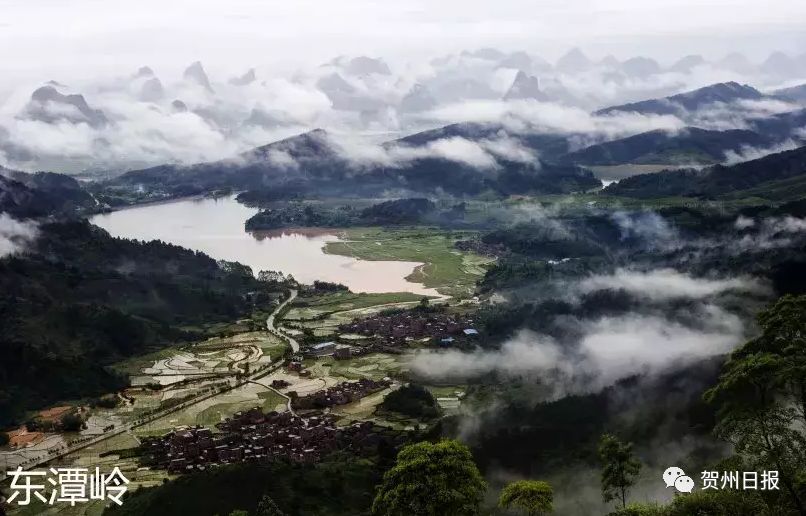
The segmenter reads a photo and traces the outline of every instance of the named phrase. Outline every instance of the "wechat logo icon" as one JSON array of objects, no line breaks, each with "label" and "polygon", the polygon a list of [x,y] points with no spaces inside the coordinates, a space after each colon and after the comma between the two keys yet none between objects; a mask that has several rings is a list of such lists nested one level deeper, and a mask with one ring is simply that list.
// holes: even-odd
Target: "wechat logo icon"
[{"label": "wechat logo icon", "polygon": [[685,493],[691,493],[694,487],[694,481],[691,477],[687,476],[681,468],[673,466],[666,469],[662,476],[667,488],[670,487],[674,487],[678,492]]}]

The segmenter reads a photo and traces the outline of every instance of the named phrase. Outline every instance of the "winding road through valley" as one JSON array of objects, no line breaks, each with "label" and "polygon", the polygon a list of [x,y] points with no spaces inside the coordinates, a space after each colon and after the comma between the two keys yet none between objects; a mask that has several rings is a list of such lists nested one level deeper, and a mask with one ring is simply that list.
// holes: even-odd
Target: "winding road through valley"
[{"label": "winding road through valley", "polygon": [[298,353],[300,349],[299,343],[291,336],[284,333],[275,326],[275,319],[284,307],[294,300],[298,295],[298,290],[294,289],[290,289],[290,297],[280,304],[269,316],[266,323],[268,331],[279,338],[288,342],[294,354]]}]

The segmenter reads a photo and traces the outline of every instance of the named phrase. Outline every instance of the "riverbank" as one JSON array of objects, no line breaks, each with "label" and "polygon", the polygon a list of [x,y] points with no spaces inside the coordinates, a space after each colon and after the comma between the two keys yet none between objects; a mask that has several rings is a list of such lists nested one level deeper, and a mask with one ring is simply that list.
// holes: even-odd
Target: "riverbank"
[{"label": "riverbank", "polygon": [[475,236],[475,232],[459,231],[447,231],[430,228],[351,228],[340,231],[341,241],[327,243],[324,248],[324,253],[352,257],[360,260],[375,261],[401,260],[421,263],[405,279],[411,282],[421,283],[426,287],[434,289],[440,294],[458,298],[473,297],[476,283],[485,273],[487,266],[495,261],[495,259],[457,250],[455,246],[455,242]]}]

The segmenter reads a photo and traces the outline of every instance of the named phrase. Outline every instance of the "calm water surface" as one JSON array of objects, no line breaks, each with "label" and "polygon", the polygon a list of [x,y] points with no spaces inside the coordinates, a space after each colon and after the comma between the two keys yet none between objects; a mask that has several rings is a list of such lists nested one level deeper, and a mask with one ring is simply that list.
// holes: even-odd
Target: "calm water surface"
[{"label": "calm water surface", "polygon": [[336,235],[321,231],[290,232],[283,231],[247,233],[244,229],[244,222],[258,211],[240,204],[232,196],[227,198],[188,200],[136,207],[92,217],[92,222],[105,229],[114,236],[144,240],[160,240],[203,252],[214,258],[240,262],[251,267],[255,273],[261,270],[277,270],[293,275],[299,282],[310,283],[317,279],[342,283],[355,292],[411,292],[422,294],[438,295],[435,290],[404,280],[419,263],[394,261],[366,261],[348,257],[325,254],[322,249],[326,243],[340,240]]}]

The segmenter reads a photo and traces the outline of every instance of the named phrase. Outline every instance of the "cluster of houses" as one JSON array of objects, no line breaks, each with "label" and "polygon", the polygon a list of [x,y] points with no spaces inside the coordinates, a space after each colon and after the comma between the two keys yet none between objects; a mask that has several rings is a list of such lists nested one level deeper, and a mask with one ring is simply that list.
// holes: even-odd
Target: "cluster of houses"
[{"label": "cluster of houses", "polygon": [[430,339],[436,344],[443,345],[451,345],[460,340],[472,339],[478,337],[478,332],[474,327],[473,317],[463,314],[451,314],[442,312],[430,313],[425,313],[414,310],[409,310],[388,314],[377,314],[369,317],[358,319],[350,323],[344,324],[338,328],[342,331],[367,336],[383,337],[387,344],[402,346],[407,342],[415,340]]},{"label": "cluster of houses", "polygon": [[335,386],[300,397],[292,395],[292,407],[299,409],[321,409],[339,405],[343,405],[358,400],[371,394],[380,391],[389,387],[392,382],[390,378],[385,378],[379,381],[364,378],[353,382],[343,382]]},{"label": "cluster of houses", "polygon": [[462,240],[455,242],[454,247],[461,251],[474,253],[479,255],[497,258],[507,254],[508,251],[505,245],[499,243],[495,244],[489,244],[477,239],[472,239],[470,240]]},{"label": "cluster of houses", "polygon": [[302,361],[302,357],[295,357],[290,360],[286,366],[286,370],[297,373],[300,377],[307,378],[311,377],[311,371],[305,368],[305,366]]},{"label": "cluster of houses", "polygon": [[348,450],[361,455],[368,455],[376,452],[378,445],[383,441],[393,446],[400,444],[398,436],[391,435],[371,422],[363,422],[341,427],[335,426],[335,419],[327,415],[305,418],[296,416],[289,412],[273,412],[265,413],[256,408],[235,415],[216,425],[221,432],[217,433],[206,427],[180,427],[160,437],[145,439],[142,444],[143,458],[145,462],[174,473],[190,472],[217,465],[249,461],[258,462],[269,462],[283,460],[299,463],[313,463],[334,450]]}]

